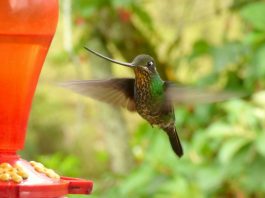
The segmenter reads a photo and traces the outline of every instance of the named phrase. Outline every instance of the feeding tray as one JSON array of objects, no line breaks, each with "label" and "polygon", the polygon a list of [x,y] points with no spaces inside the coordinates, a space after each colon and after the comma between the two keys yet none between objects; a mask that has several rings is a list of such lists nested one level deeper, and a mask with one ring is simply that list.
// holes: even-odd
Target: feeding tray
[{"label": "feeding tray", "polygon": [[65,177],[60,177],[54,170],[46,168],[40,163],[32,161],[28,162],[22,159],[14,153],[9,153],[3,154],[3,152],[0,156],[0,198],[50,198],[61,197],[67,194],[90,194],[92,190],[93,185],[92,181],[75,178]]}]

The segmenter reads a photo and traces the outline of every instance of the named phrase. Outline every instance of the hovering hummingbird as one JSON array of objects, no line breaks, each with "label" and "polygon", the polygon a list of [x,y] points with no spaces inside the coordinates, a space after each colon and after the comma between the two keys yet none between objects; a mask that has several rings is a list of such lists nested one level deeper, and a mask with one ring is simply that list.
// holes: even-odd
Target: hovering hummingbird
[{"label": "hovering hummingbird", "polygon": [[179,103],[215,102],[224,100],[235,96],[235,94],[230,92],[222,93],[216,93],[208,91],[204,91],[197,89],[188,88],[177,86],[173,83],[161,79],[159,74],[156,69],[156,64],[154,60],[151,56],[142,54],[135,57],[131,63],[122,62],[112,59],[90,49],[85,47],[86,50],[102,58],[114,63],[128,67],[133,69],[135,74],[135,78],[116,78],[104,80],[85,80],[71,81],[61,84],[79,93],[109,104],[126,108],[130,111],[136,111],[153,126],[154,125],[164,130],[167,134],[173,151],[180,157],[183,155],[183,149],[180,142],[175,125],[175,117],[173,104]]}]

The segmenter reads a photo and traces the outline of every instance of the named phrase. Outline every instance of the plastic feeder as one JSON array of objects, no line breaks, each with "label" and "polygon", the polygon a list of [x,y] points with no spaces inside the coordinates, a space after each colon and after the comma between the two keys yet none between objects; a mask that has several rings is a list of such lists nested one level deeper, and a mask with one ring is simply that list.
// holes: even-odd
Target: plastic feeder
[{"label": "plastic feeder", "polygon": [[17,151],[23,149],[25,140],[26,130],[32,100],[40,72],[56,28],[58,16],[58,4],[57,0],[0,0],[0,198],[51,198],[63,197],[68,194],[90,194],[93,184],[91,181],[74,178],[65,177],[61,177],[52,170],[44,167],[40,163],[32,162],[28,162],[22,159],[17,155]]}]

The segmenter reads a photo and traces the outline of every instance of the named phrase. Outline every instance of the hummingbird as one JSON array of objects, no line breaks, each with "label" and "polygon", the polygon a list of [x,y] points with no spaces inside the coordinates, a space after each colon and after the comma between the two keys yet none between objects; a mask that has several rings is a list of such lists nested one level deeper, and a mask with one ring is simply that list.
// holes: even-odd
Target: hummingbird
[{"label": "hummingbird", "polygon": [[128,67],[134,70],[135,78],[116,78],[101,80],[79,80],[62,83],[62,86],[69,88],[78,93],[115,106],[123,107],[133,112],[137,112],[140,116],[149,122],[152,126],[156,126],[162,129],[167,134],[171,146],[176,155],[180,158],[183,154],[183,150],[176,128],[175,123],[174,104],[185,104],[203,102],[205,103],[221,101],[235,96],[235,94],[230,92],[224,93],[217,93],[210,91],[204,91],[197,89],[178,86],[174,83],[162,80],[156,68],[156,62],[151,56],[144,54],[139,55],[134,58],[132,62],[128,63],[119,61],[112,59],[86,47],[84,48],[93,54],[113,63]]}]

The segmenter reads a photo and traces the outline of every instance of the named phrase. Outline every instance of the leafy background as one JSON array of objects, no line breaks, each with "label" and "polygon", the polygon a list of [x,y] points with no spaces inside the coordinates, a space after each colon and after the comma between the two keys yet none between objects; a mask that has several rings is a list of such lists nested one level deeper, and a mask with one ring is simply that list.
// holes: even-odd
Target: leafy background
[{"label": "leafy background", "polygon": [[[42,71],[33,103],[25,148],[21,153],[24,158],[39,161],[63,175],[91,179],[95,184],[93,193],[90,197],[102,197],[115,198],[119,197],[188,198],[214,198],[229,197],[244,198],[248,197],[257,198],[265,197],[265,145],[265,2],[256,0],[212,0],[208,1],[196,0],[152,0],[89,0],[60,0],[60,17],[57,30]],[[132,72],[125,68],[111,64],[86,52],[82,46],[87,46],[116,59],[130,61],[138,54],[144,53],[149,54],[157,60],[158,70],[163,78],[187,85],[246,91],[249,96],[216,104],[179,106],[175,110],[177,127],[186,154],[180,159],[176,158],[169,146],[166,135],[157,128],[153,128],[139,116],[80,96],[58,87],[55,83],[76,79],[98,79],[114,77],[134,76]],[[81,195],[70,195],[69,197],[86,197]]]}]

